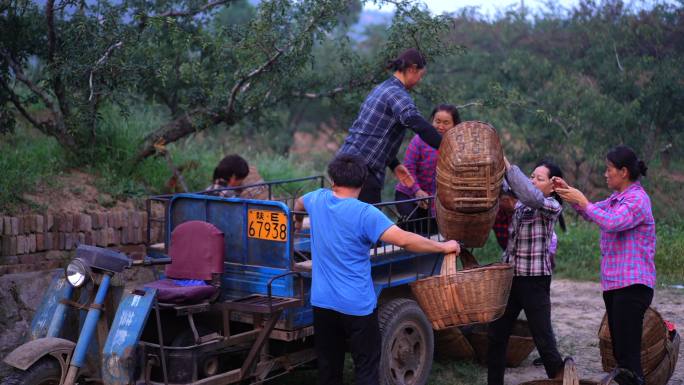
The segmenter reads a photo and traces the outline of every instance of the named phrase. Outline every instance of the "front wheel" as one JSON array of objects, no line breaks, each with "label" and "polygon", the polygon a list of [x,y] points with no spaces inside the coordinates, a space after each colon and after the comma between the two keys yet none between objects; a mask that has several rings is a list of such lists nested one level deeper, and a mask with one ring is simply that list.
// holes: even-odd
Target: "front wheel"
[{"label": "front wheel", "polygon": [[35,363],[25,371],[23,371],[16,369],[8,376],[3,379],[0,383],[0,385],[59,385],[61,378],[61,370],[60,366],[56,360],[51,358],[45,357]]},{"label": "front wheel", "polygon": [[423,311],[415,301],[404,298],[399,298],[391,301],[382,306],[379,313],[379,323],[382,340],[380,368],[380,384],[385,385],[424,385],[427,381],[433,360],[434,344],[433,330]]}]

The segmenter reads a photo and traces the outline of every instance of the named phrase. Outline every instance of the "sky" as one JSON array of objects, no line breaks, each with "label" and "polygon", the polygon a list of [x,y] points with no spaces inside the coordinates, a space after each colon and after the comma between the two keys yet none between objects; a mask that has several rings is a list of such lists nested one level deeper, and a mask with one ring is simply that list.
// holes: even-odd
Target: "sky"
[{"label": "sky", "polygon": [[[504,9],[511,5],[520,6],[522,0],[422,0],[434,14],[440,14],[444,12],[452,12],[465,7],[479,7],[482,12],[488,14],[492,14],[498,9]],[[544,1],[534,0],[523,0],[526,7],[537,8],[543,6]],[[386,5],[381,8],[371,2],[366,4],[366,9],[382,10],[386,11],[390,11],[394,8]],[[568,7],[576,4],[578,0],[561,0],[553,2],[565,7]]]},{"label": "sky", "polygon": [[[479,7],[481,13],[488,15],[494,15],[497,10],[502,10],[512,6],[519,7],[523,1],[526,7],[535,10],[540,8],[544,8],[544,4],[548,1],[563,8],[569,8],[577,4],[579,0],[476,0],[422,0],[428,7],[433,14],[440,14],[444,12],[452,12],[458,9],[466,7]],[[657,2],[676,3],[676,0],[648,0],[644,1],[636,0],[624,0],[628,6],[644,7],[644,3],[649,4]],[[380,8],[371,1],[366,4],[365,8],[374,10],[393,11],[393,6],[386,6]]]}]

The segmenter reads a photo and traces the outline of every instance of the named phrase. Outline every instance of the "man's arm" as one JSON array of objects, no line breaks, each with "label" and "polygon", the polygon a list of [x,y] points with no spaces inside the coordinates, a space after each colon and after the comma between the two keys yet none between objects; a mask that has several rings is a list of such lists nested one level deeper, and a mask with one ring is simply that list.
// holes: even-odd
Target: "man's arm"
[{"label": "man's arm", "polygon": [[383,241],[406,249],[413,252],[425,253],[429,252],[450,253],[460,254],[460,245],[455,241],[437,242],[413,233],[402,230],[397,225],[393,225],[387,229],[380,238]]},{"label": "man's arm", "polygon": [[[294,211],[297,212],[306,212],[306,210],[302,197],[300,197],[295,200],[294,205]],[[297,231],[301,230],[304,216],[301,214],[295,214],[294,216],[295,224],[295,228]]]}]

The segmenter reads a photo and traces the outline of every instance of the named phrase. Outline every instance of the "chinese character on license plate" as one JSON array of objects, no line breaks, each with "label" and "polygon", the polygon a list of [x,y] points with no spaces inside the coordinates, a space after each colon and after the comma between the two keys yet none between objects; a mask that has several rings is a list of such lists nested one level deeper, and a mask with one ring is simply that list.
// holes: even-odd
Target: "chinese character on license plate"
[{"label": "chinese character on license plate", "polygon": [[282,212],[262,210],[248,210],[248,236],[251,238],[256,238],[274,241],[280,241],[284,242],[287,240],[288,230],[287,216]]}]

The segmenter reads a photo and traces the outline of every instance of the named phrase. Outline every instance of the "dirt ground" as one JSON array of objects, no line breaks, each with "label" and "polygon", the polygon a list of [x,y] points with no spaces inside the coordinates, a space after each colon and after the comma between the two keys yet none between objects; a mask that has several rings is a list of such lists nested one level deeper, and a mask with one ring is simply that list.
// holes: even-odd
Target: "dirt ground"
[{"label": "dirt ground", "polygon": [[32,205],[25,204],[18,207],[16,214],[43,212],[50,213],[73,212],[90,212],[102,210],[109,210],[114,211],[136,209],[135,204],[132,200],[122,201],[113,199],[110,195],[100,192],[95,186],[95,176],[76,170],[72,170],[66,173],[52,176],[49,182],[40,182],[35,192],[23,194],[23,199]]},{"label": "dirt ground", "polygon": [[[600,380],[605,374],[602,370],[597,335],[601,320],[605,310],[601,294],[600,284],[591,282],[581,282],[558,279],[554,279],[552,286],[552,322],[562,356],[570,355],[574,358],[581,378]],[[659,311],[664,319],[675,323],[680,331],[684,331],[684,290],[660,288],[656,290],[652,306]],[[521,366],[507,369],[505,381],[506,385],[516,385],[522,382],[545,378],[543,367],[534,367],[531,361],[539,355],[534,350]],[[680,348],[680,357],[675,372],[670,380],[669,385],[684,385],[684,365]]]}]

